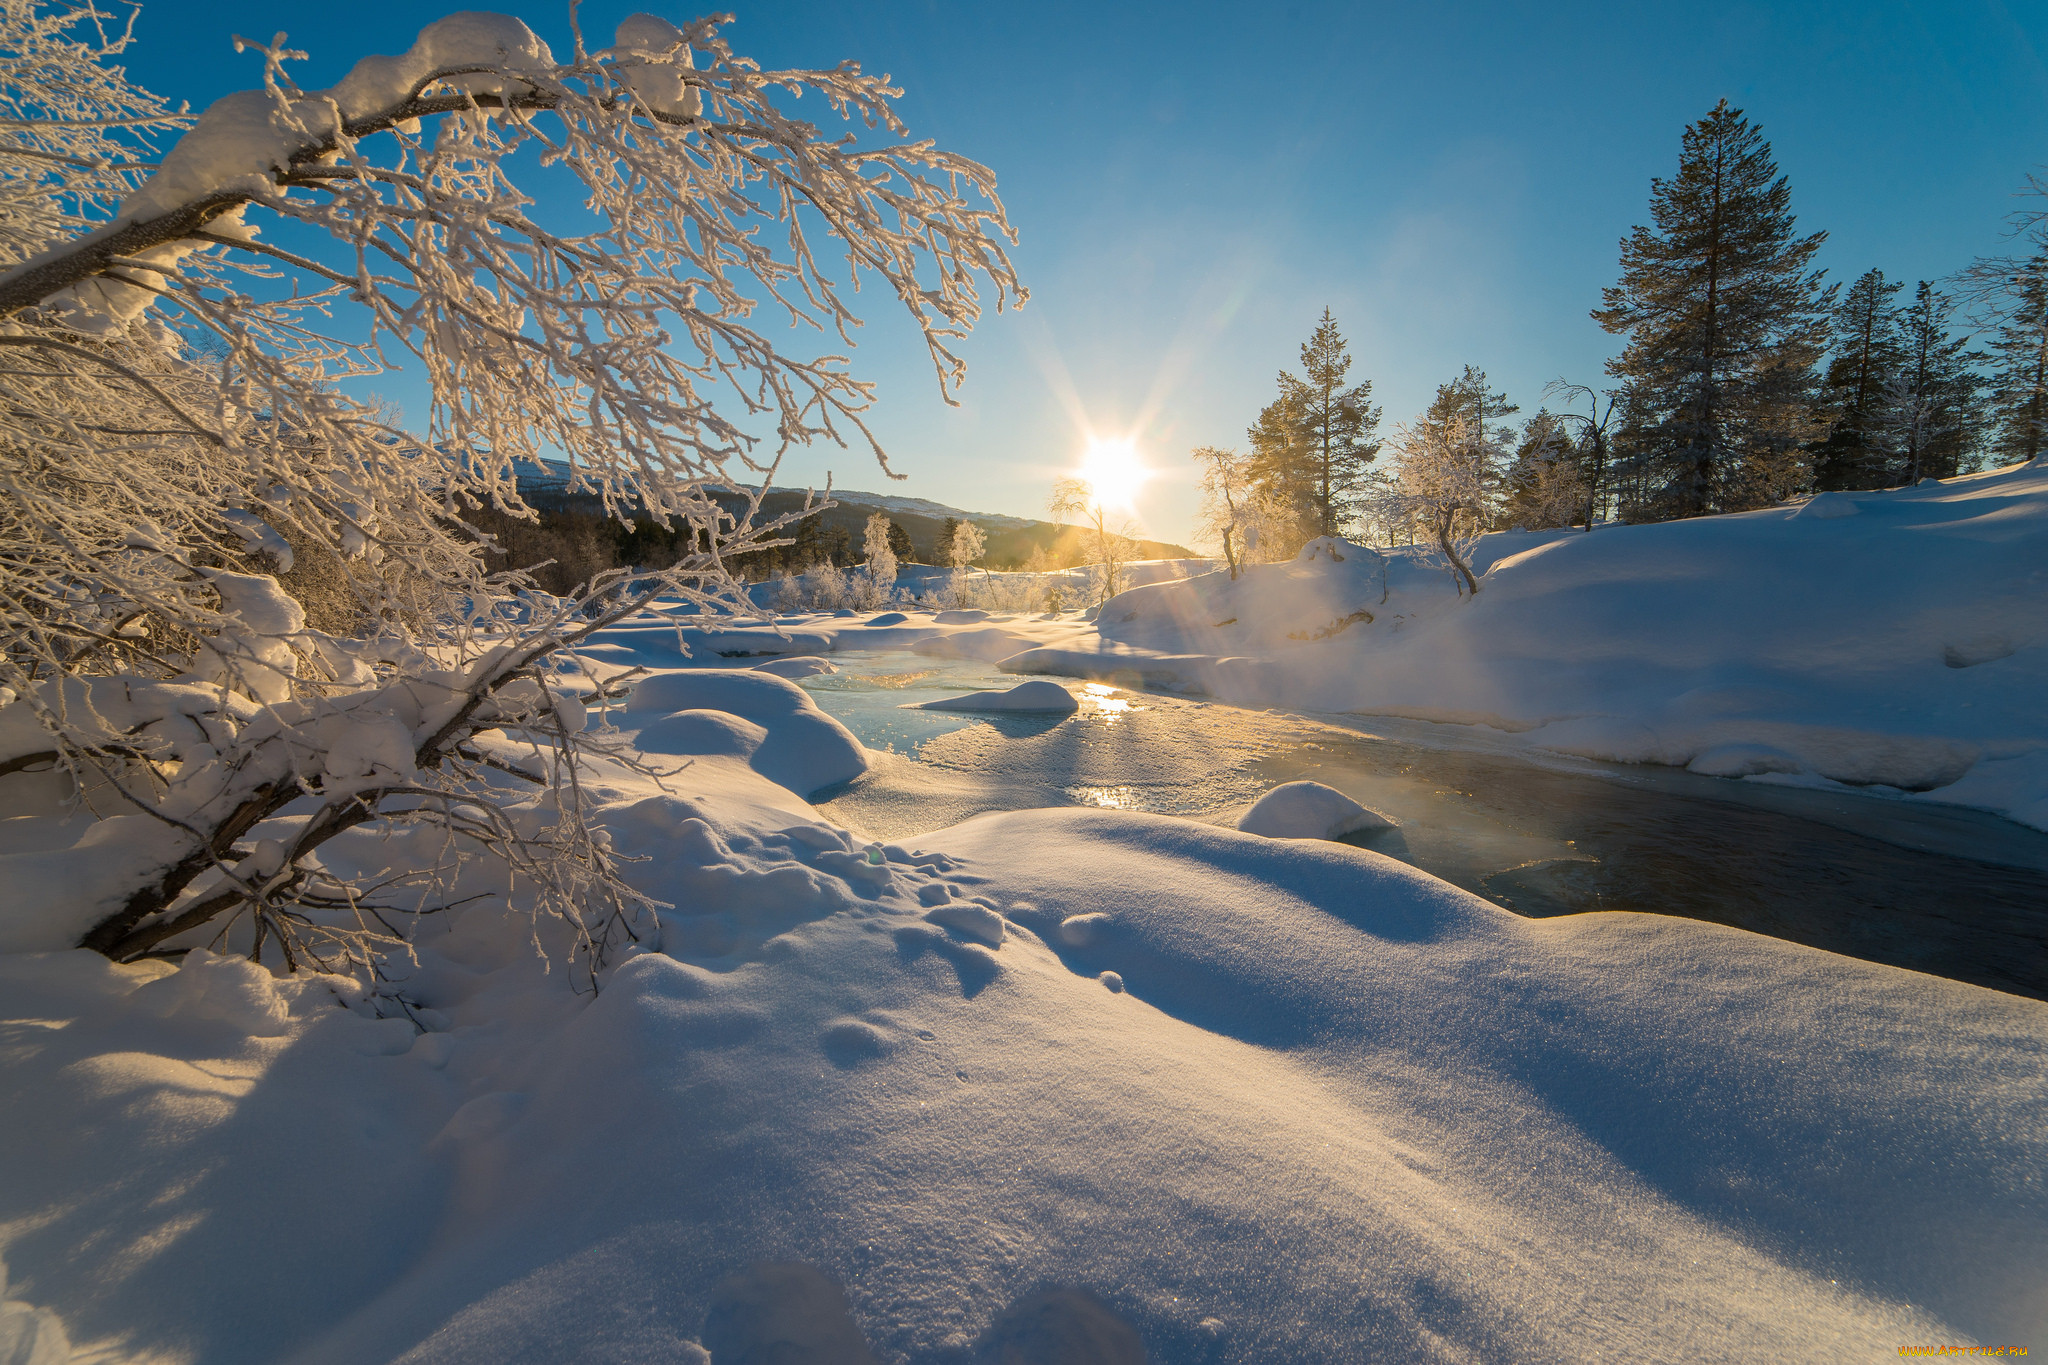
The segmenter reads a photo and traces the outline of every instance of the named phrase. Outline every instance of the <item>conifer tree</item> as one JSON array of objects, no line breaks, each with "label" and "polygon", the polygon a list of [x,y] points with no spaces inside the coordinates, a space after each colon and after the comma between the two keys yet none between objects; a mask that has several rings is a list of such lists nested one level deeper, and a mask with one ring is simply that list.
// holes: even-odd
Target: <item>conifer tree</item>
[{"label": "conifer tree", "polygon": [[1971,470],[1986,426],[1982,403],[1983,380],[1976,368],[1986,360],[1984,353],[1966,350],[1970,337],[1950,335],[1948,324],[1955,305],[1927,281],[1920,281],[1913,302],[1899,313],[1900,360],[1877,415],[1873,436],[1887,458],[1887,483],[1914,483],[1925,477],[1947,478]]},{"label": "conifer tree", "polygon": [[2005,460],[2031,460],[2048,451],[2048,226],[2036,225],[2028,234],[2033,253],[2025,257],[1980,259],[1964,273],[1964,286],[1992,329],[1989,341],[1993,371],[1990,382],[1991,414],[1996,425],[1991,448]]},{"label": "conifer tree", "polygon": [[1812,453],[1815,486],[1822,489],[1862,489],[1882,487],[1889,483],[1887,453],[1877,446],[1877,433],[1904,350],[1899,311],[1891,301],[1904,285],[1886,280],[1881,270],[1871,269],[1848,287],[1832,318],[1832,352],[1824,381],[1834,422],[1831,431]]},{"label": "conifer tree", "polygon": [[1724,100],[1684,132],[1679,170],[1674,179],[1652,179],[1651,227],[1639,226],[1622,242],[1621,281],[1603,292],[1605,305],[1591,315],[1609,331],[1629,337],[1625,350],[1608,368],[1630,388],[1631,433],[1644,444],[1633,453],[1661,476],[1654,515],[1685,516],[1758,505],[1795,491],[1804,477],[1802,449],[1820,433],[1812,409],[1814,366],[1821,352],[1832,291],[1821,288],[1822,271],[1808,269],[1826,234],[1796,237],[1788,187],[1759,131]]},{"label": "conifer tree", "polygon": [[1327,306],[1311,338],[1301,348],[1302,377],[1283,372],[1280,377],[1281,388],[1295,396],[1311,482],[1308,495],[1316,535],[1338,535],[1355,513],[1380,445],[1374,437],[1382,410],[1370,403],[1371,381],[1345,386],[1352,358]]},{"label": "conifer tree", "polygon": [[1256,422],[1248,429],[1250,483],[1278,513],[1268,528],[1268,549],[1278,557],[1289,557],[1314,533],[1318,521],[1309,495],[1315,480],[1301,395],[1283,385],[1281,393],[1261,411]]},{"label": "conifer tree", "polygon": [[1568,527],[1586,500],[1586,483],[1581,474],[1579,454],[1561,416],[1541,407],[1525,424],[1512,461],[1503,478],[1505,501],[1500,520],[1508,528],[1535,530]]},{"label": "conifer tree", "polygon": [[1249,430],[1254,477],[1266,498],[1292,506],[1299,521],[1299,538],[1340,534],[1357,513],[1371,479],[1370,465],[1381,449],[1375,436],[1382,409],[1370,403],[1371,381],[1346,385],[1351,356],[1327,306],[1313,334],[1300,350],[1301,376],[1283,370],[1278,377],[1279,396],[1261,412],[1258,422]]},{"label": "conifer tree", "polygon": [[1512,429],[1500,423],[1502,419],[1520,411],[1519,406],[1509,401],[1505,391],[1491,392],[1487,372],[1467,364],[1459,378],[1440,386],[1428,414],[1428,421],[1443,422],[1454,416],[1463,417],[1473,438],[1489,449],[1505,449],[1513,440]]}]

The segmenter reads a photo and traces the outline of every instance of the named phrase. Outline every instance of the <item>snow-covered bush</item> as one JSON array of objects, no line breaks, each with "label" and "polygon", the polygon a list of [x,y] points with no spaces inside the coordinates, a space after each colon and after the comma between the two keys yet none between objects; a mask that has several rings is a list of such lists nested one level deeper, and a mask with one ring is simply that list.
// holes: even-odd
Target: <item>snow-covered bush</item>
[{"label": "snow-covered bush", "polygon": [[[1009,230],[986,169],[899,134],[891,87],[854,67],[767,73],[729,49],[714,18],[679,27],[645,14],[626,18],[609,46],[557,55],[517,18],[465,12],[429,25],[404,56],[365,58],[332,90],[304,91],[289,76],[297,52],[257,45],[264,81],[191,119],[125,81],[95,13],[0,0],[0,348],[9,358],[0,413],[1,774],[56,764],[101,819],[7,909],[55,947],[76,941],[123,959],[221,941],[286,964],[368,967],[413,914],[445,902],[458,869],[484,855],[509,865],[535,907],[570,922],[587,961],[649,906],[629,889],[576,791],[578,765],[613,748],[584,708],[612,689],[573,665],[576,644],[656,595],[702,610],[750,609],[725,564],[817,507],[761,521],[758,494],[735,516],[713,496],[766,485],[791,444],[861,437],[871,390],[836,357],[787,354],[751,323],[763,304],[805,331],[856,326],[840,290],[872,271],[922,330],[946,391],[965,373],[947,345],[979,318],[984,283],[999,307],[1023,296],[1003,249]],[[485,508],[527,519],[517,471],[546,455],[614,515],[686,530],[694,551],[659,573],[612,570],[555,599],[498,568],[466,514]],[[364,824],[438,830],[440,850],[373,883],[327,871],[317,850]],[[315,631],[273,578],[311,555],[331,596],[353,597],[357,632]],[[336,384],[416,363],[432,395],[414,430]],[[806,91],[867,135],[820,130],[779,107]],[[806,242],[806,219],[845,245],[850,277],[829,276]]]}]

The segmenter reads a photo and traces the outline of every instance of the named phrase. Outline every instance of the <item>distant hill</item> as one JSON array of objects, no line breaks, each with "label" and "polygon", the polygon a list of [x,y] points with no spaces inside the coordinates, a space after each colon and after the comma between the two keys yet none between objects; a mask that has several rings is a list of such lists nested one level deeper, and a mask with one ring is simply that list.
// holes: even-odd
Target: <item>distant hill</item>
[{"label": "distant hill", "polygon": [[[918,560],[929,563],[947,517],[977,524],[987,537],[986,563],[993,568],[1019,567],[1040,549],[1059,562],[1083,559],[1081,527],[999,514],[969,512],[927,500],[851,490],[833,490],[834,508],[822,514],[828,527],[846,526],[858,545],[867,518],[878,510],[884,512],[909,535]],[[1193,552],[1178,544],[1140,539],[1136,559],[1178,559],[1194,557]],[[802,493],[774,490],[764,501],[765,511],[801,505]]]},{"label": "distant hill", "polygon": [[[1040,549],[1058,563],[1083,561],[1081,527],[1008,515],[965,511],[926,499],[837,488],[831,494],[835,506],[819,514],[826,529],[845,529],[854,545],[859,547],[868,517],[881,510],[909,535],[917,561],[930,563],[947,517],[975,523],[987,537],[986,565],[993,568],[1018,568]],[[567,484],[566,476],[551,466],[520,474],[521,490],[531,493],[557,492]],[[1193,551],[1174,543],[1139,539],[1136,559],[1182,559],[1195,557]],[[763,501],[763,512],[774,515],[800,508],[805,494],[801,489],[773,488]]]}]

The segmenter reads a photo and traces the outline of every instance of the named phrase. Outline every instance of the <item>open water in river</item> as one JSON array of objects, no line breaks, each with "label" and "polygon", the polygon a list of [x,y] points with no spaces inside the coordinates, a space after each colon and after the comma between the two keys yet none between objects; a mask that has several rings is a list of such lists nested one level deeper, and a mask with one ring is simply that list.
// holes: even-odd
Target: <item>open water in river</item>
[{"label": "open water in river", "polygon": [[1840,953],[2048,1000],[2048,836],[1982,812],[1850,792],[1708,778],[1668,769],[1597,763],[1532,752],[1493,731],[1364,717],[1323,717],[1257,710],[1071,682],[1083,709],[1071,717],[904,711],[901,704],[1019,682],[985,664],[881,652],[834,655],[841,672],[801,680],[817,702],[881,755],[867,776],[816,796],[819,808],[867,835],[893,841],[949,825],[984,811],[1081,804],[1229,822],[1269,786],[1305,777],[1332,786],[1401,823],[1400,827],[1349,841],[1415,865],[1520,914],[1539,917],[1602,910],[1648,911],[1717,922]]}]

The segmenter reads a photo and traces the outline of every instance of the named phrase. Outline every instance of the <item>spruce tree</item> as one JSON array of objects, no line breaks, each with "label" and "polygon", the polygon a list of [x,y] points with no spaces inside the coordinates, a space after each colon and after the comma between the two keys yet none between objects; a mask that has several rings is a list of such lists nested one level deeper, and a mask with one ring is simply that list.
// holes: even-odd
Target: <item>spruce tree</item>
[{"label": "spruce tree", "polygon": [[1453,416],[1463,417],[1476,437],[1491,443],[1505,444],[1512,441],[1511,429],[1501,424],[1501,419],[1520,411],[1519,406],[1509,401],[1505,391],[1493,392],[1486,372],[1468,364],[1459,378],[1440,386],[1429,412],[1429,420],[1441,422]]},{"label": "spruce tree", "polygon": [[1832,430],[1812,451],[1815,486],[1822,489],[1865,489],[1888,485],[1889,461],[1877,444],[1877,428],[1904,351],[1899,311],[1891,301],[1903,282],[1887,282],[1881,270],[1871,269],[1848,287],[1832,318],[1831,356],[1825,376],[1827,406],[1832,416]]},{"label": "spruce tree", "polygon": [[1280,395],[1262,409],[1256,422],[1246,432],[1250,444],[1249,475],[1253,487],[1276,513],[1266,532],[1272,539],[1265,548],[1276,558],[1290,557],[1305,540],[1316,534],[1318,519],[1311,494],[1316,482],[1301,396],[1283,385]]},{"label": "spruce tree", "polygon": [[1882,399],[1873,433],[1887,458],[1886,483],[1912,484],[1924,477],[1944,478],[1971,471],[1987,424],[1982,402],[1983,381],[1976,368],[1986,360],[1984,353],[1966,350],[1970,337],[1950,335],[1948,324],[1955,304],[1926,281],[1920,281],[1913,302],[1899,313],[1900,359],[1892,381]]},{"label": "spruce tree", "polygon": [[1992,354],[1991,405],[1996,427],[1992,448],[2008,460],[2031,460],[2048,451],[2048,243],[2036,232],[2036,244],[2044,247],[2025,259],[1980,263],[1970,272],[1979,297],[1991,304],[1990,315],[1996,325],[1988,343]]},{"label": "spruce tree", "polygon": [[1603,291],[1605,305],[1591,315],[1611,332],[1628,336],[1626,348],[1608,367],[1627,386],[1641,449],[1632,452],[1659,476],[1654,515],[1685,516],[1758,505],[1794,492],[1804,479],[1803,447],[1821,433],[1812,411],[1814,366],[1821,352],[1832,291],[1821,288],[1822,271],[1808,269],[1826,233],[1796,237],[1788,187],[1759,131],[1724,100],[1684,132],[1677,176],[1652,180],[1651,227],[1637,226],[1622,243],[1620,283]]}]

